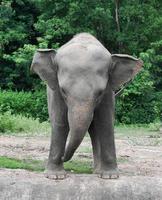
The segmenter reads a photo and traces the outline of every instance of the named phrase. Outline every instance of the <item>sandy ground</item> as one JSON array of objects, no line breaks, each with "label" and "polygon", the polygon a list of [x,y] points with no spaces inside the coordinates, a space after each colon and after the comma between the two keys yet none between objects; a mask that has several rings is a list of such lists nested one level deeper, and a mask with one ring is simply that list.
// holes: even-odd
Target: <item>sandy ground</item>
[{"label": "sandy ground", "polygon": [[[156,138],[150,138],[146,137],[144,138],[134,138],[116,139],[116,148],[119,168],[121,175],[132,176],[143,176],[162,177],[162,144],[156,144]],[[0,156],[5,156],[13,158],[24,159],[28,159],[47,160],[48,156],[50,139],[49,137],[26,137],[4,136],[0,136]],[[91,145],[89,137],[85,137],[85,138],[81,145],[75,154],[73,158],[78,160],[85,159],[92,161],[93,158],[92,155]],[[1,174],[5,173],[5,169],[0,169]]]}]

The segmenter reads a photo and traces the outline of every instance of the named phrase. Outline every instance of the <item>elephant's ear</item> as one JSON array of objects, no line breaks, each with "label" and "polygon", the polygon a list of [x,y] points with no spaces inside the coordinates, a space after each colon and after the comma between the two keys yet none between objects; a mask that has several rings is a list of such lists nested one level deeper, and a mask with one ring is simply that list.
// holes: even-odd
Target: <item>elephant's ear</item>
[{"label": "elephant's ear", "polygon": [[111,70],[109,78],[109,82],[113,90],[119,89],[119,87],[130,80],[140,71],[143,64],[142,60],[135,58],[135,57],[124,54],[113,54],[112,57],[112,63]]},{"label": "elephant's ear", "polygon": [[50,88],[54,90],[56,89],[58,84],[57,77],[57,67],[54,57],[55,59],[56,51],[53,49],[39,49],[35,52],[31,66],[31,71],[32,71],[39,75],[40,78],[47,83]]}]

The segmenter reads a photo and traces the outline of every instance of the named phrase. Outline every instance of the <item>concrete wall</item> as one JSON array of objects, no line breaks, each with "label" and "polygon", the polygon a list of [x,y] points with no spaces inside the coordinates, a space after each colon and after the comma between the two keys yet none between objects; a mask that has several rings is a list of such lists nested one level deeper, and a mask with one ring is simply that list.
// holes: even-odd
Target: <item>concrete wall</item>
[{"label": "concrete wall", "polygon": [[46,179],[42,174],[31,173],[23,171],[23,172],[14,170],[14,173],[8,174],[4,173],[0,173],[0,200],[162,200],[162,178],[140,177],[121,177],[117,180],[105,180],[98,178],[94,175],[71,175],[67,179],[60,181],[55,181]]}]

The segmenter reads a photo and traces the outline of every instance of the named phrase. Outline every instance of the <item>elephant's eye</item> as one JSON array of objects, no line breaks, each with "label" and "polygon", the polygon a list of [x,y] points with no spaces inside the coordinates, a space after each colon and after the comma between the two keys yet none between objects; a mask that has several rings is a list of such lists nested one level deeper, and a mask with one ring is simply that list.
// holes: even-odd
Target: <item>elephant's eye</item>
[{"label": "elephant's eye", "polygon": [[102,97],[103,93],[103,92],[104,91],[100,90],[96,92],[96,101],[97,101]]},{"label": "elephant's eye", "polygon": [[98,95],[96,96],[100,97],[101,96],[103,92],[100,90],[99,92],[98,90]]},{"label": "elephant's eye", "polygon": [[61,88],[61,92],[64,97],[66,97],[67,92],[66,91],[64,88]]},{"label": "elephant's eye", "polygon": [[96,97],[98,98],[104,93],[102,92],[104,91],[100,90],[96,92]]}]

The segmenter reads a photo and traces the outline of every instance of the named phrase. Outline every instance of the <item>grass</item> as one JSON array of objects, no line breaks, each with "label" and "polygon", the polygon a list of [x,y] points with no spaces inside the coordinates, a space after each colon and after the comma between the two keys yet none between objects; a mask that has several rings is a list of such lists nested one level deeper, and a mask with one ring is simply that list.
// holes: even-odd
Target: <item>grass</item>
[{"label": "grass", "polygon": [[[83,153],[87,153],[92,152],[92,147],[90,146],[91,147],[87,146],[81,146],[80,145],[79,150],[78,152]],[[89,138],[88,137],[88,139],[89,139]]]},{"label": "grass", "polygon": [[133,137],[129,138],[129,143],[132,143],[130,144],[137,146],[135,145],[142,146],[146,146],[144,147],[149,146],[161,146],[162,142],[162,139],[160,135],[159,138],[148,137],[140,138],[139,140],[139,137]]},{"label": "grass", "polygon": [[71,160],[71,161],[64,163],[64,166],[65,170],[80,174],[84,173],[89,174],[93,173],[92,172],[92,163],[89,161],[83,161],[75,160]]},{"label": "grass", "polygon": [[38,119],[34,119],[25,117],[21,115],[11,115],[11,113],[9,112],[7,112],[3,114],[0,114],[0,134],[2,135],[6,134],[11,135],[23,135],[27,134],[28,136],[31,135],[46,135],[50,133],[50,126],[49,122],[44,122],[40,123]]},{"label": "grass", "polygon": [[117,138],[130,137],[140,137],[145,136],[154,137],[158,137],[159,133],[159,130],[162,125],[160,122],[155,122],[157,123],[145,124],[132,125],[128,125],[120,124],[115,126],[115,134]]},{"label": "grass", "polygon": [[9,158],[4,156],[1,156],[0,159],[0,168],[18,169],[26,169],[32,171],[43,171],[44,167],[43,166],[43,162],[35,160],[22,160],[13,158]]},{"label": "grass", "polygon": [[[0,168],[17,169],[23,169],[31,171],[41,172],[44,171],[45,167],[45,162],[39,160],[27,159],[20,160],[20,159],[11,158],[4,156],[0,156]],[[72,160],[68,162],[63,163],[65,164],[64,165],[65,170],[69,171],[73,173],[81,174],[85,173],[86,174],[92,174],[92,162],[89,160],[84,161],[76,160]],[[118,157],[118,162],[124,163],[122,162],[126,162],[129,160],[126,158],[120,157],[119,159]]]},{"label": "grass", "polygon": [[127,139],[132,145],[147,146],[158,146],[162,145],[162,136],[159,130],[162,125],[160,122],[156,122],[156,123],[137,125],[119,125],[115,127],[115,137],[118,139]]},{"label": "grass", "polygon": [[[1,156],[0,159],[0,168],[18,169],[24,169],[32,171],[36,171],[39,172],[44,171],[45,167],[45,163],[43,161],[33,160],[23,160]],[[82,161],[70,161],[65,163],[64,162],[64,166],[65,170],[80,174],[83,173],[91,174],[92,173],[92,169],[91,162],[89,161],[84,162]]]},{"label": "grass", "polygon": [[[0,134],[15,135],[24,135],[33,136],[40,135],[45,136],[49,135],[50,131],[50,123],[48,122],[42,122],[42,123],[37,119],[28,118],[21,115],[11,115],[11,112],[7,112],[3,114],[0,114]],[[119,124],[115,126],[115,133],[117,138],[120,137],[135,136],[151,136],[156,137],[159,129],[162,124],[160,122],[156,122],[156,123],[137,125],[129,125]]]}]

